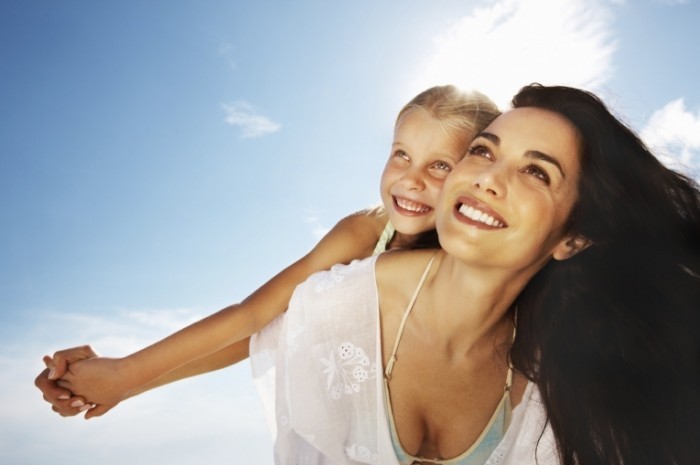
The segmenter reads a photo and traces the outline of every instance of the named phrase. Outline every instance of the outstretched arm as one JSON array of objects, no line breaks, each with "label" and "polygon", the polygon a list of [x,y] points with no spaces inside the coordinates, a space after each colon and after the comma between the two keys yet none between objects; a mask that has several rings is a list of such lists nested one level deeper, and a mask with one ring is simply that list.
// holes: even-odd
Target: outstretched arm
[{"label": "outstretched arm", "polygon": [[[286,308],[294,288],[314,272],[326,269],[333,265],[369,256],[387,220],[383,212],[358,212],[341,220],[319,243],[311,252],[278,274],[238,305],[232,305],[144,349],[124,358],[96,360],[92,363],[76,364],[74,373],[68,373],[58,386],[81,395],[102,406],[88,413],[87,417],[102,414],[125,398],[173,381],[223,367],[246,357],[248,352],[235,345],[263,327]],[[65,368],[65,353],[58,352],[53,358],[55,378],[61,377]],[[36,383],[46,397],[49,385],[41,374]],[[75,407],[71,407],[71,414],[79,413]],[[88,376],[90,370],[100,376]]]},{"label": "outstretched arm", "polygon": [[[63,350],[54,354],[54,358],[45,355],[44,361],[47,368],[40,373],[35,380],[35,384],[42,392],[44,400],[52,404],[52,409],[62,416],[74,416],[94,407],[84,396],[75,395],[68,389],[60,386],[64,383],[61,379],[55,380],[58,376],[64,376],[70,364],[83,360],[94,358],[98,356],[90,346],[82,346]],[[231,365],[247,358],[249,351],[249,337],[230,345],[216,352],[185,364],[128,393],[126,398],[135,396],[152,389],[183,379],[221,369]],[[110,406],[102,404],[102,409],[88,413],[85,417],[90,418],[100,412],[104,414],[117,404]],[[60,362],[55,364],[54,359]]]}]

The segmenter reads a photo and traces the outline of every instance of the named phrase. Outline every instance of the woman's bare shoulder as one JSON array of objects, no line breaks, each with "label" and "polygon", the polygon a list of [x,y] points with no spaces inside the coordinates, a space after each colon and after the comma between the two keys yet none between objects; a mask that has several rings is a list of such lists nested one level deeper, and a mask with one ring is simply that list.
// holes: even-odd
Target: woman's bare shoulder
[{"label": "woman's bare shoulder", "polygon": [[435,255],[438,250],[432,249],[421,249],[417,250],[403,249],[398,249],[382,253],[377,259],[376,266],[376,276],[378,287],[399,287],[415,285],[415,281],[419,278],[431,257]]},{"label": "woman's bare shoulder", "polygon": [[416,250],[398,249],[382,253],[377,259],[375,268],[376,282],[383,327],[393,328],[391,321],[396,322],[393,318],[399,318],[414,291],[422,273],[430,259],[437,251],[425,249]]}]

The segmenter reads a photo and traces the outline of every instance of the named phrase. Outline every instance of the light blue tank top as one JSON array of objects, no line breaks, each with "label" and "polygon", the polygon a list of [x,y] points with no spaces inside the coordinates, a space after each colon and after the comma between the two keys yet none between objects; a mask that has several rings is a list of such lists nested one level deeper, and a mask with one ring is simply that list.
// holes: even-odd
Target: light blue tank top
[{"label": "light blue tank top", "polygon": [[471,447],[457,457],[444,459],[417,457],[406,452],[401,445],[395,426],[388,385],[396,358],[397,349],[404,330],[406,320],[412,309],[433,262],[434,256],[428,264],[404,313],[394,345],[391,356],[388,361],[384,376],[384,393],[390,432],[394,451],[398,460],[401,465],[409,465],[415,463],[420,463],[446,465],[483,465],[504,437],[510,423],[512,411],[510,396],[510,390],[512,382],[512,368],[509,367],[503,395],[490,420],[481,434]]}]

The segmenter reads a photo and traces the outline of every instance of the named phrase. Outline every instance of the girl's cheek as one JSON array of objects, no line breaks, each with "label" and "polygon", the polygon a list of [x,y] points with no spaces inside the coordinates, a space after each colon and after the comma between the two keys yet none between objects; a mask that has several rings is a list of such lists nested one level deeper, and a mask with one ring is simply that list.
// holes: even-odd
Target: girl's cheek
[{"label": "girl's cheek", "polygon": [[430,184],[431,188],[435,190],[439,193],[443,188],[445,184],[445,182],[447,178],[443,178],[432,178]]}]

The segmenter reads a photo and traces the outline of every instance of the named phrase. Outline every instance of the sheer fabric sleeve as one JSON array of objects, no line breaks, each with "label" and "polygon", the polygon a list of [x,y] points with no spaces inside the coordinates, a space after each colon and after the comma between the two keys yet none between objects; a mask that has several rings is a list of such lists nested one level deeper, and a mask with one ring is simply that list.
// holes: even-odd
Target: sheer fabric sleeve
[{"label": "sheer fabric sleeve", "polygon": [[345,265],[336,265],[329,271],[314,274],[295,290],[287,312],[251,340],[251,362],[253,373],[275,435],[275,459],[277,464],[380,464],[377,440],[377,417],[383,414],[378,411],[376,378],[381,362],[377,349],[378,309],[374,269],[375,257]]}]

